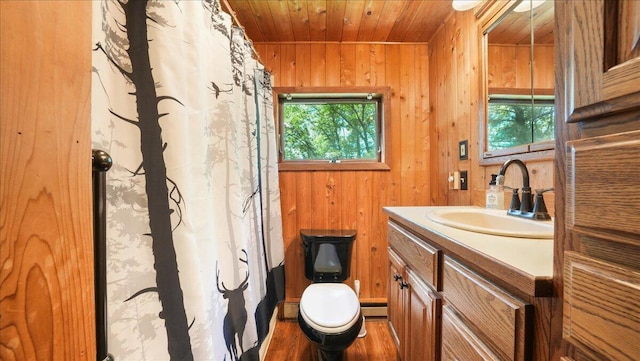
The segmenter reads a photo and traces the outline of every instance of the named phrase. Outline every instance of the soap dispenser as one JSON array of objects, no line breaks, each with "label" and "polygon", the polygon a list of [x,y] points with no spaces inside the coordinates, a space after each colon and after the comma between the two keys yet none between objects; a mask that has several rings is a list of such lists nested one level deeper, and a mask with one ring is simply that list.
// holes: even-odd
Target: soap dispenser
[{"label": "soap dispenser", "polygon": [[489,188],[486,192],[486,209],[504,209],[504,193],[501,185],[498,185],[496,181],[498,175],[494,174],[491,174],[491,180],[489,184]]}]

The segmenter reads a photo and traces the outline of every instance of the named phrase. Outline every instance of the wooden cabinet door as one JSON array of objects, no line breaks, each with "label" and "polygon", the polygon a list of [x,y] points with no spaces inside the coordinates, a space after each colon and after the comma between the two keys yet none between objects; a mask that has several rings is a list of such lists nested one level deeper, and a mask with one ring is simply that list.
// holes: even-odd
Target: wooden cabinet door
[{"label": "wooden cabinet door", "polygon": [[444,306],[442,316],[442,361],[497,361],[501,360],[482,342],[483,341],[472,332],[456,314],[452,307]]},{"label": "wooden cabinet door", "polygon": [[563,100],[560,104],[560,112],[566,115],[565,121],[575,122],[596,119],[608,113],[622,113],[640,109],[640,42],[638,36],[640,29],[640,2],[633,0],[597,0],[581,1],[566,0],[557,2],[556,14],[560,46],[556,46],[559,57],[556,62],[562,73],[556,72],[556,79],[563,82],[562,86],[556,86],[564,93]]},{"label": "wooden cabinet door", "polygon": [[448,257],[445,257],[443,281],[444,285],[443,293],[447,306],[453,308],[464,319],[466,324],[473,332],[486,345],[502,360],[521,361],[531,361],[533,353],[532,349],[533,335],[532,329],[533,311],[533,305],[526,303],[507,292],[496,285]]},{"label": "wooden cabinet door", "polygon": [[405,356],[403,360],[408,361],[433,361],[440,360],[440,326],[442,305],[440,296],[430,287],[426,284],[409,268],[406,273],[407,275],[407,281],[405,309],[406,316],[405,323]]},{"label": "wooden cabinet door", "polygon": [[405,293],[401,285],[406,276],[406,265],[393,249],[388,248],[389,258],[389,269],[388,292],[388,301],[387,306],[388,318],[388,322],[391,335],[394,340],[401,359],[404,359],[404,351],[405,341],[404,343],[405,313],[404,308],[405,302],[404,297]]},{"label": "wooden cabinet door", "polygon": [[625,360],[631,361],[640,359],[640,290],[640,271],[617,265],[594,258],[588,257],[576,252],[565,252],[564,331],[563,336],[572,343],[592,351],[596,359]]},{"label": "wooden cabinet door", "polygon": [[0,1],[0,344],[0,360],[96,360],[91,186],[90,104],[91,66],[91,1]]},{"label": "wooden cabinet door", "polygon": [[552,322],[552,350],[555,359],[581,361],[612,360],[640,360],[640,348],[636,347],[640,331],[640,322],[638,318],[640,294],[640,129],[640,2],[633,0],[600,0],[584,1],[562,0],[555,3],[557,44],[556,63],[556,149],[566,150],[556,153],[556,227],[554,263],[554,282],[561,301]]}]

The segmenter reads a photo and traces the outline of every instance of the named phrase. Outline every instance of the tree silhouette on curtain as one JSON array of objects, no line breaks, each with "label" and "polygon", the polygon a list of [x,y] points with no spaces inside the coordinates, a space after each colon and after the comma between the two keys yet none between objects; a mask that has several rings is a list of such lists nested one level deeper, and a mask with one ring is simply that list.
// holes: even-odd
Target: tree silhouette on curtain
[{"label": "tree silhouette on curtain", "polygon": [[[193,360],[190,340],[189,329],[180,282],[171,222],[171,213],[180,211],[180,202],[181,198],[177,185],[167,178],[167,173],[163,152],[169,145],[163,142],[159,120],[167,114],[159,114],[158,103],[162,101],[174,101],[181,104],[179,100],[169,96],[158,96],[150,62],[147,28],[147,19],[158,25],[163,25],[163,18],[153,15],[153,6],[164,6],[159,3],[148,4],[148,0],[136,0],[125,2],[117,1],[125,16],[125,24],[118,24],[126,29],[127,39],[129,45],[126,50],[130,63],[131,70],[126,69],[98,42],[94,50],[103,52],[108,59],[135,88],[135,92],[130,94],[136,98],[137,120],[131,119],[118,115],[116,111],[109,109],[113,115],[137,128],[140,134],[142,162],[139,168],[132,173],[136,175],[144,175],[146,183],[145,189],[148,201],[150,236],[152,240],[152,248],[155,261],[154,266],[156,273],[156,286],[143,289],[131,296],[129,300],[148,292],[157,292],[162,308],[159,318],[164,319],[168,344],[168,352],[172,360]],[[173,209],[170,204],[170,198],[174,201]],[[121,39],[120,44],[124,44],[126,39]]]}]

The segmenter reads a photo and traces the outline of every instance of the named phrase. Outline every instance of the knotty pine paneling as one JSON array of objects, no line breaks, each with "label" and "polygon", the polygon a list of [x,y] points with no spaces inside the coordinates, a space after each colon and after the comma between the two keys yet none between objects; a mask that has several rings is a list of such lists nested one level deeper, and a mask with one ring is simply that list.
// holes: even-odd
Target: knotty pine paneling
[{"label": "knotty pine paneling", "polygon": [[[528,44],[524,46],[500,45],[489,45],[488,50],[489,64],[487,78],[488,76],[488,88],[512,88],[529,89],[531,85],[530,54],[531,50]],[[534,45],[534,88],[554,90],[554,48],[553,44]]]},{"label": "knotty pine paneling", "polygon": [[354,41],[371,42],[416,42],[425,43],[439,27],[442,20],[454,11],[449,1],[377,0],[299,0],[293,1],[271,0],[226,0],[222,2],[223,9],[231,8],[241,24],[245,27],[247,36],[256,43],[293,41],[297,42],[312,41],[350,42]]},{"label": "knotty pine paneling", "polygon": [[[431,203],[435,205],[471,205],[484,206],[484,192],[487,188],[491,173],[497,173],[500,164],[481,167],[479,135],[482,113],[479,105],[481,90],[481,55],[478,21],[472,11],[453,13],[429,42],[429,93],[432,151],[430,155],[431,179]],[[540,80],[536,79],[535,86],[542,88],[553,88],[553,47],[541,46],[535,48],[535,72],[540,71]],[[527,161],[532,189],[553,187],[554,171],[553,160]],[[447,179],[449,171],[468,170],[469,184],[469,191],[449,190]],[[522,185],[520,173],[515,167],[507,172],[506,185]],[[458,160],[458,143],[464,139],[469,139],[468,160]],[[553,213],[553,192],[545,193],[546,206]],[[494,80],[507,76],[503,71],[495,71]],[[512,70],[516,63],[513,57],[509,59]],[[515,84],[515,69],[509,82]],[[506,203],[511,198],[507,194]],[[496,66],[504,69],[506,65]]]},{"label": "knotty pine paneling", "polygon": [[96,360],[93,258],[90,121],[91,43],[91,1],[1,1],[0,9],[0,204],[0,360]]},{"label": "knotty pine paneling", "polygon": [[429,99],[429,53],[427,44],[329,43],[256,43],[255,47],[266,67],[274,76],[274,86],[301,87],[326,86],[389,86],[391,90],[391,171],[280,171],[280,181],[285,249],[287,301],[296,301],[309,283],[304,277],[303,258],[299,230],[305,228],[349,228],[357,230],[350,284],[357,278],[361,283],[361,298],[363,302],[387,302],[387,218],[382,212],[383,206],[412,205],[432,205],[430,197],[432,185],[430,149],[431,145]]},{"label": "knotty pine paneling", "polygon": [[[455,12],[434,35],[429,44],[327,43],[255,43],[256,49],[264,63],[274,76],[274,86],[302,87],[315,86],[391,86],[391,121],[392,171],[280,172],[285,244],[288,300],[298,299],[308,282],[303,276],[302,252],[298,233],[300,228],[315,227],[355,228],[359,232],[353,261],[352,278],[361,280],[361,295],[364,300],[386,300],[386,217],[379,211],[386,205],[484,205],[484,194],[491,173],[496,173],[499,165],[483,166],[479,165],[480,73],[481,69],[478,24],[473,12]],[[553,161],[528,162],[533,189],[553,186]],[[465,192],[449,190],[447,181],[448,171],[469,170],[470,190]],[[458,160],[458,141],[469,139],[469,160]],[[509,184],[521,184],[519,172],[510,169],[506,177]],[[545,193],[549,210],[553,210],[553,193]],[[372,190],[370,198],[358,193],[361,187]],[[545,84],[554,78],[545,74]],[[543,62],[536,59],[536,66],[541,67]],[[548,51],[542,55],[546,60],[550,56]]]}]

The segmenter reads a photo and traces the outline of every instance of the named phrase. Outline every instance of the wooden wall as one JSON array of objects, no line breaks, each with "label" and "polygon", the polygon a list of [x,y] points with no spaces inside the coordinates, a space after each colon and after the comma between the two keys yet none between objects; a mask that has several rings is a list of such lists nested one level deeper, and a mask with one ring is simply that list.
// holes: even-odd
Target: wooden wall
[{"label": "wooden wall", "polygon": [[[363,301],[386,302],[386,218],[380,209],[384,206],[438,205],[484,205],[484,194],[491,173],[497,173],[500,162],[480,165],[479,148],[481,71],[478,23],[472,11],[454,13],[434,35],[429,44],[325,43],[256,43],[256,49],[265,66],[274,74],[275,86],[300,87],[327,86],[390,86],[392,95],[391,109],[392,169],[388,171],[338,171],[280,172],[288,301],[296,301],[308,283],[303,274],[302,250],[298,233],[301,228],[355,228],[358,232],[352,279],[361,279],[361,294]],[[545,188],[553,186],[553,159],[528,162],[532,188]],[[448,171],[469,170],[469,191],[448,190]],[[469,139],[469,160],[458,160],[458,142]],[[521,184],[520,173],[512,170],[507,173],[507,184]],[[553,199],[548,199],[547,204],[552,212]],[[540,52],[545,60],[550,54]],[[545,198],[552,198],[553,194],[545,194]],[[536,60],[538,66],[544,62]]]},{"label": "wooden wall", "polygon": [[[530,47],[528,44],[524,46],[502,45],[488,45],[488,65],[487,73],[488,87],[529,89],[531,87],[530,54]],[[554,89],[554,48],[553,44],[534,45],[534,88],[539,89]]]},{"label": "wooden wall", "polygon": [[[432,201],[437,205],[471,205],[484,206],[484,194],[492,173],[496,173],[503,159],[481,164],[479,134],[483,109],[480,103],[481,85],[481,57],[478,22],[473,11],[454,13],[433,37],[429,44],[429,65],[431,121],[432,125],[431,136],[433,146],[431,156]],[[542,160],[526,160],[532,189],[553,187],[553,159],[549,158]],[[553,84],[553,51],[546,48],[542,51],[535,51],[536,72],[541,71],[541,81],[535,85],[546,88]],[[502,65],[495,67],[494,82],[500,81],[502,85],[514,83],[517,71],[512,64],[520,62],[512,56],[503,57],[512,66]],[[469,170],[469,191],[449,190],[447,180],[448,172],[457,170]],[[469,160],[458,160],[458,143],[464,139],[469,139]],[[505,184],[522,185],[520,172],[509,170]],[[552,213],[553,193],[545,193],[546,203]],[[551,61],[550,73],[544,70],[549,67]],[[507,194],[505,202],[510,201]]]},{"label": "wooden wall", "polygon": [[[430,43],[430,100],[432,123],[431,133],[434,144],[431,155],[432,161],[432,179],[438,180],[432,190],[435,205],[471,205],[472,191],[449,190],[447,180],[449,171],[465,170],[469,171],[469,189],[478,188],[484,181],[478,183],[478,142],[479,92],[480,70],[477,26],[472,11],[454,13],[433,37]],[[458,145],[461,140],[469,140],[469,159],[460,161],[458,157]]]},{"label": "wooden wall", "polygon": [[1,1],[0,9],[0,195],[0,360],[96,360],[94,308],[90,122],[91,40],[91,2],[61,1]]},{"label": "wooden wall", "polygon": [[333,228],[356,229],[358,233],[354,251],[351,279],[359,279],[361,283],[361,298],[363,302],[386,302],[387,290],[387,262],[386,217],[381,210],[383,206],[404,205],[429,205],[434,203],[430,196],[434,181],[430,176],[430,151],[431,147],[429,109],[429,57],[427,44],[388,45],[368,43],[257,43],[256,49],[265,65],[274,75],[275,86],[313,87],[320,86],[389,86],[391,90],[391,141],[392,155],[390,171],[280,171],[280,181],[285,249],[287,301],[296,302],[309,282],[303,276],[303,258],[299,230],[305,228]]}]

